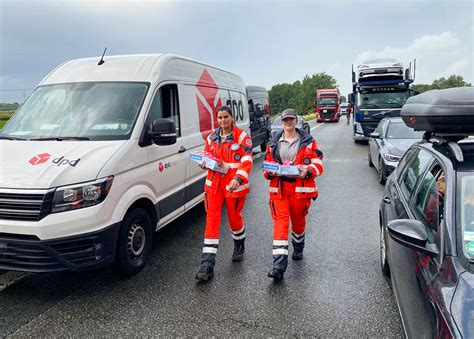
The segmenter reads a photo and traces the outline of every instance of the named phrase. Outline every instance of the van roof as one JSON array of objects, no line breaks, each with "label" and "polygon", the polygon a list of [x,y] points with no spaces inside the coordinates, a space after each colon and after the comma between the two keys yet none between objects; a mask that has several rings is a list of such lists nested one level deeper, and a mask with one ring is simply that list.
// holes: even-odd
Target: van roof
[{"label": "van roof", "polygon": [[[163,72],[166,72],[166,66],[174,60],[182,60],[199,64],[206,67],[215,69],[242,79],[234,74],[217,67],[210,65],[188,58],[171,54],[138,54],[134,55],[125,55],[105,56],[103,65],[98,65],[101,56],[71,60],[59,65],[44,78],[40,85],[74,82],[101,81],[125,81],[150,82]],[[175,71],[173,76],[177,76]]]}]

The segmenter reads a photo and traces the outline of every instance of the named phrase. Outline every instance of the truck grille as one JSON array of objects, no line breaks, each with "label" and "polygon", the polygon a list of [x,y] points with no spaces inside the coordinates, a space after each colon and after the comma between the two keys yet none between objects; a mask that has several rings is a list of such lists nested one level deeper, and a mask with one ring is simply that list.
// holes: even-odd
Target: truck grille
[{"label": "truck grille", "polygon": [[320,112],[321,112],[320,114],[322,118],[327,119],[332,119],[334,117],[335,111],[334,109],[327,109],[325,113],[322,109]]},{"label": "truck grille", "polygon": [[51,212],[51,205],[54,194],[54,190],[14,190],[0,189],[0,219],[26,221],[39,221]]}]

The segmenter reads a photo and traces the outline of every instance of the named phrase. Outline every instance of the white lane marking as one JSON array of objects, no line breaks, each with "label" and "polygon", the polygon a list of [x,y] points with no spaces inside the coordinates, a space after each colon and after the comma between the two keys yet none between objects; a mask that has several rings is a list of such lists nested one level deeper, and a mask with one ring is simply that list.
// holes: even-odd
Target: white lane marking
[{"label": "white lane marking", "polygon": [[13,271],[8,271],[0,275],[0,291],[2,291],[8,287],[28,276],[32,273]]},{"label": "white lane marking", "polygon": [[324,122],[319,124],[318,124],[310,129],[311,130],[313,130],[325,124]]}]

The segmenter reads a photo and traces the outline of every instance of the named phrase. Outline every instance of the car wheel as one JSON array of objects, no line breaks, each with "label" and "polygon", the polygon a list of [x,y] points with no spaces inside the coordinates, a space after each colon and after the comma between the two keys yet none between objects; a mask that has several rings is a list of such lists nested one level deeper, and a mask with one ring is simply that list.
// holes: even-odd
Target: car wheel
[{"label": "car wheel", "polygon": [[372,161],[370,149],[370,146],[368,149],[368,163],[369,167],[374,167],[374,165]]},{"label": "car wheel", "polygon": [[385,184],[386,182],[386,171],[384,163],[381,157],[379,159],[379,183],[381,184]]},{"label": "car wheel", "polygon": [[387,259],[387,251],[385,237],[385,227],[381,225],[380,230],[380,260],[382,273],[387,277],[390,277],[390,272],[389,265]]},{"label": "car wheel", "polygon": [[122,222],[119,233],[116,251],[116,257],[115,266],[118,271],[125,275],[132,275],[137,273],[143,269],[150,252],[151,248],[153,230],[152,229],[151,220],[147,212],[141,208],[137,208],[128,213]]}]

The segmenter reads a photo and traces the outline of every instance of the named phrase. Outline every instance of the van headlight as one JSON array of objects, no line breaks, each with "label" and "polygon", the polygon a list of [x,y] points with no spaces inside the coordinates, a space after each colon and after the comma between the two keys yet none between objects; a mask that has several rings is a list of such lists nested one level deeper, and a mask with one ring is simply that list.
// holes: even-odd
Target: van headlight
[{"label": "van headlight", "polygon": [[53,198],[52,209],[52,213],[54,213],[77,209],[96,205],[104,201],[109,191],[113,181],[113,176],[108,177],[89,182],[69,186],[59,187],[56,190]]},{"label": "van headlight", "polygon": [[401,158],[400,156],[390,154],[386,153],[388,154],[384,154],[385,159],[392,162],[399,162]]}]

